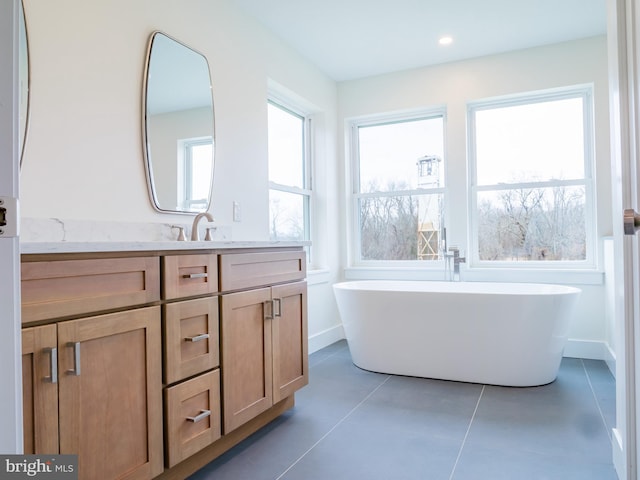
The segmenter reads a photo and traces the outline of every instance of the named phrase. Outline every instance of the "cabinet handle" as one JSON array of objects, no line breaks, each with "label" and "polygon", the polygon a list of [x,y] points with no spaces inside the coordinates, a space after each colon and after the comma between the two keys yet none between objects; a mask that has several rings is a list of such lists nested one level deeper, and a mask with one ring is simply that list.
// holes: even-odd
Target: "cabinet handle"
[{"label": "cabinet handle", "polygon": [[208,273],[193,273],[189,274],[184,274],[183,273],[182,278],[189,279],[208,278]]},{"label": "cabinet handle", "polygon": [[67,370],[67,374],[77,376],[79,376],[81,372],[80,369],[80,342],[68,342],[67,347],[74,349],[74,369]]},{"label": "cabinet handle", "polygon": [[45,382],[55,384],[58,380],[58,375],[57,362],[58,364],[57,355],[57,347],[48,347],[44,348],[44,352],[49,354],[50,358],[50,368],[51,376],[45,376],[44,379]]},{"label": "cabinet handle", "polygon": [[212,411],[208,410],[201,409],[199,414],[194,417],[186,417],[186,420],[190,422],[196,423],[210,416]]},{"label": "cabinet handle", "polygon": [[[274,306],[273,309],[273,316],[276,317],[281,317],[281,300],[280,298],[276,298],[272,300]],[[277,309],[276,307],[277,304]]]},{"label": "cabinet handle", "polygon": [[195,336],[189,337],[185,337],[184,340],[188,342],[196,342],[210,338],[210,336],[208,333],[204,333]]},{"label": "cabinet handle", "polygon": [[274,308],[273,301],[271,300],[267,300],[263,302],[264,315],[264,319],[267,320],[271,320],[274,318],[273,314]]}]

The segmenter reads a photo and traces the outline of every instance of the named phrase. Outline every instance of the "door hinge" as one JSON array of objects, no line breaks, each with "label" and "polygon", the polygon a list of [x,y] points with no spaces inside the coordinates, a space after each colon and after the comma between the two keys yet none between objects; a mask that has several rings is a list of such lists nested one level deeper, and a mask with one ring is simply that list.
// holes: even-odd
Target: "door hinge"
[{"label": "door hinge", "polygon": [[9,237],[17,237],[19,233],[19,224],[18,199],[11,197],[0,197],[0,238]]}]

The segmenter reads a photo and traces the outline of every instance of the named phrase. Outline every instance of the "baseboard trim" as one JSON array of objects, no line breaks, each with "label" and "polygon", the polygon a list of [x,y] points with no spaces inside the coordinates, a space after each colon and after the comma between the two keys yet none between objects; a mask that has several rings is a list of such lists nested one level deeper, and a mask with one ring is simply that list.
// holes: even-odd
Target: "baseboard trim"
[{"label": "baseboard trim", "polygon": [[625,479],[627,478],[625,466],[625,456],[622,444],[622,440],[618,429],[614,428],[612,431],[612,457],[615,470],[619,479]]},{"label": "baseboard trim", "polygon": [[308,349],[310,354],[336,342],[345,338],[344,330],[342,325],[337,325],[335,326],[313,335],[309,337]]},{"label": "baseboard trim", "polygon": [[569,339],[566,344],[563,356],[566,357],[599,360],[609,362],[613,360],[613,356],[606,342],[600,341]]},{"label": "baseboard trim", "polygon": [[605,361],[608,367],[614,378],[616,377],[616,357],[615,353],[611,348],[611,346],[606,342],[604,346],[605,350]]}]

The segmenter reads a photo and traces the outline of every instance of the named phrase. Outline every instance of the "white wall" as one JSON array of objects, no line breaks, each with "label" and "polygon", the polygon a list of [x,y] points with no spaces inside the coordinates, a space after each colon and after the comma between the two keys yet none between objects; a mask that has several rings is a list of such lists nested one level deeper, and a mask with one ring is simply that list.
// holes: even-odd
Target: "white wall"
[{"label": "white wall", "polygon": [[146,49],[152,31],[161,30],[203,53],[210,63],[216,118],[216,174],[212,213],[221,224],[231,224],[232,200],[242,202],[243,222],[233,224],[233,237],[238,240],[263,240],[268,238],[268,209],[266,107],[267,85],[269,76],[314,103],[334,124],[336,85],[310,63],[224,0],[185,0],[178,2],[167,0],[112,0],[108,2],[87,2],[80,0],[63,0],[52,2],[25,0],[32,69],[30,128],[22,173],[23,217],[167,222],[167,216],[154,212],[147,194],[142,151],[142,86]]},{"label": "white wall", "polygon": [[[31,117],[21,177],[23,217],[132,222],[189,223],[192,218],[155,212],[147,194],[142,145],[142,92],[146,50],[151,33],[159,29],[204,54],[210,64],[214,98],[216,141],[215,181],[211,213],[219,224],[231,227],[233,240],[268,240],[267,113],[267,92],[273,85],[285,92],[295,92],[296,100],[308,105],[321,141],[315,144],[317,159],[313,174],[318,201],[313,212],[317,227],[313,235],[314,264],[326,270],[320,275],[310,274],[309,336],[325,339],[340,327],[332,297],[326,299],[338,268],[336,165],[336,84],[301,56],[225,0],[112,0],[97,3],[83,0],[25,0],[31,65]],[[232,201],[241,203],[242,222],[232,222]]]},{"label": "white wall", "polygon": [[[338,87],[339,108],[338,120],[342,126],[351,118],[383,113],[446,105],[446,165],[450,202],[449,212],[457,212],[447,218],[449,243],[464,246],[468,237],[467,226],[467,177],[466,106],[468,101],[579,84],[594,84],[597,202],[597,238],[612,234],[611,211],[607,58],[606,38],[602,36],[583,40],[531,49],[341,83]],[[606,338],[605,305],[605,291],[602,272],[589,274],[551,272],[545,275],[536,272],[516,271],[468,271],[465,276],[470,280],[540,281],[576,285],[584,290],[570,333],[571,343],[566,352],[570,355],[596,356],[602,352]],[[357,278],[406,275],[407,272],[377,270],[347,269],[347,276]],[[348,158],[346,153],[342,158],[342,172],[346,177],[348,170]],[[348,210],[348,199],[343,198],[342,213]],[[428,278],[428,273],[413,271],[412,275]],[[598,254],[602,259],[602,242],[598,240]],[[345,153],[346,147],[341,138],[340,151]],[[345,247],[342,256],[346,259],[349,253]],[[347,235],[344,231],[343,236],[345,246]]]}]

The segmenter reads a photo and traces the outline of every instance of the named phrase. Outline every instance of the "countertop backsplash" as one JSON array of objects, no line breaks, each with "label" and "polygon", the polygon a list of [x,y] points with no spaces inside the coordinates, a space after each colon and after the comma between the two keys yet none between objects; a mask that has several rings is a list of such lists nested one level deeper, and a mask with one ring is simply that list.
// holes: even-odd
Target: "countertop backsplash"
[{"label": "countertop backsplash", "polygon": [[[149,223],[117,222],[78,220],[65,220],[57,218],[21,218],[20,240],[22,243],[41,242],[169,242],[177,240],[179,231],[177,226],[184,227],[186,235],[190,235],[191,223]],[[212,241],[231,241],[231,226],[215,225],[212,234]],[[202,223],[199,230],[203,231]]]}]

